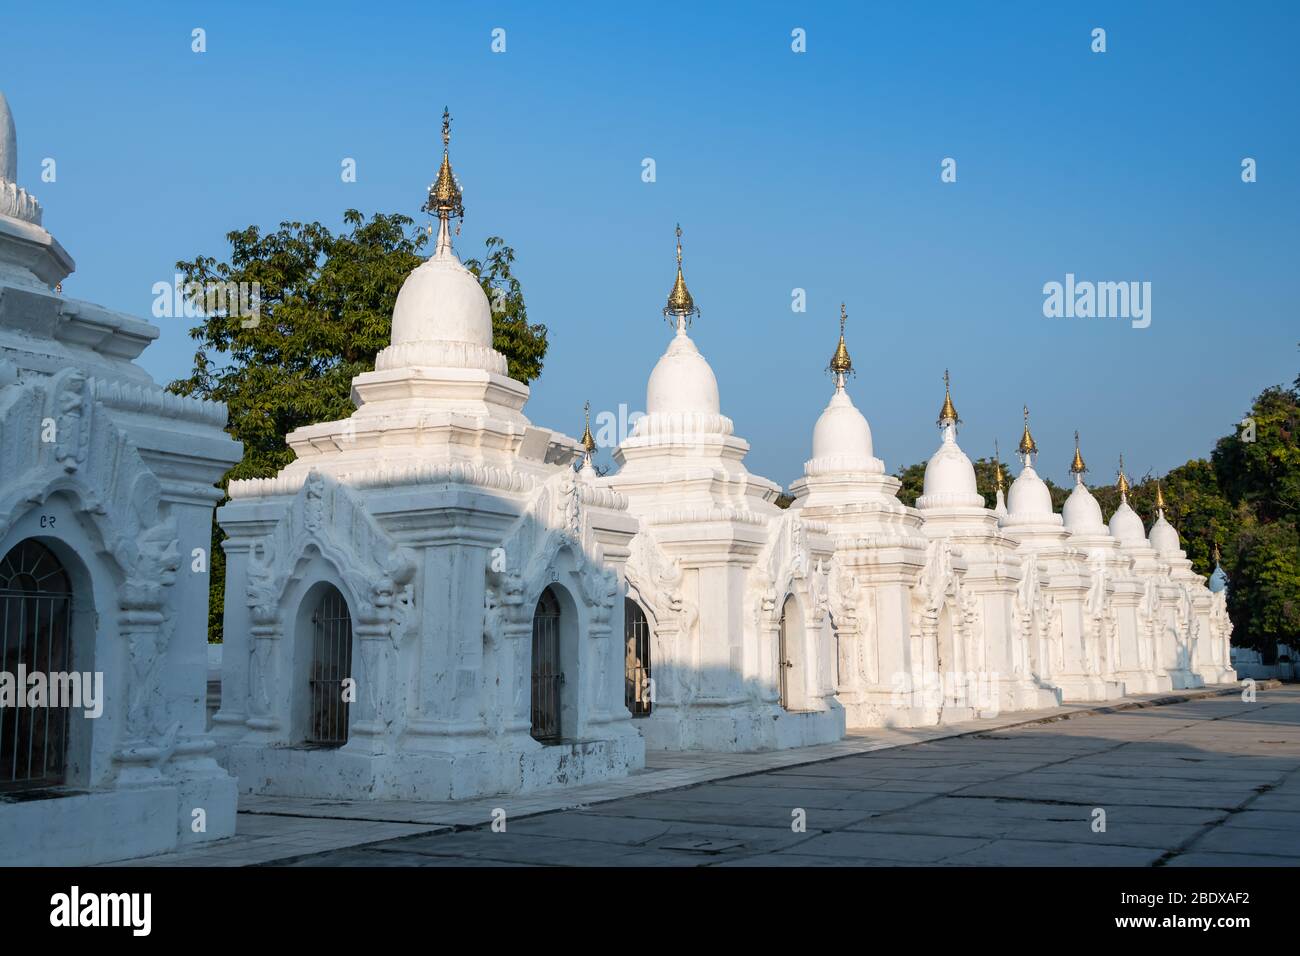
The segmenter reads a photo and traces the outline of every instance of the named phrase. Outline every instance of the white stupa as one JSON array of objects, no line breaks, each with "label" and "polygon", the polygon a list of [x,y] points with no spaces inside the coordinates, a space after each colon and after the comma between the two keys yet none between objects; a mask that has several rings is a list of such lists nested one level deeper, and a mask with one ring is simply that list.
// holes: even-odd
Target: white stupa
[{"label": "white stupa", "polygon": [[995,500],[994,513],[999,520],[1007,516],[1008,512],[1005,497],[1005,478],[1000,455],[1000,450],[995,439],[994,472]]},{"label": "white stupa", "polygon": [[1214,569],[1209,578],[1208,585],[1208,589],[1213,593],[1218,594],[1226,591],[1228,586],[1228,577],[1221,565],[1221,556],[1217,542],[1214,546],[1213,553],[1215,564]]},{"label": "white stupa", "polygon": [[1020,535],[1042,532],[1054,533],[1063,526],[1062,517],[1054,513],[1050,490],[1033,467],[1038,449],[1030,431],[1027,406],[1024,410],[1024,429],[1018,449],[1022,464],[1021,471],[1012,484],[1007,497],[1007,515],[1000,523],[1005,528],[1015,528]]},{"label": "white stupa", "polygon": [[1107,674],[1103,664],[1107,656],[1100,635],[1087,609],[1088,590],[1092,582],[1087,552],[1075,547],[1060,515],[1054,513],[1049,489],[1034,467],[1038,447],[1030,431],[1028,407],[1024,408],[1024,430],[1018,448],[1023,468],[1010,488],[1007,516],[1000,521],[1003,529],[1018,541],[1024,567],[1018,607],[1030,636],[1032,661],[1037,675],[1061,688],[1064,701],[1110,700],[1124,695],[1124,685]]},{"label": "white stupa", "polygon": [[[949,373],[944,370],[945,396],[937,421],[942,443],[926,465],[922,494],[916,504],[924,519],[923,531],[931,541],[931,565],[946,550],[951,554],[957,579],[951,586],[959,604],[967,604],[965,611],[975,610],[968,625],[953,618],[956,631],[971,628],[969,659],[965,665],[989,691],[987,700],[977,702],[975,713],[1048,707],[1061,703],[1058,689],[1034,677],[1028,642],[1019,624],[1016,608],[1017,586],[1022,570],[1016,540],[998,531],[999,514],[987,508],[978,490],[974,466],[956,442],[960,420],[952,399]],[[947,586],[940,575],[921,575],[922,590],[928,585],[932,603]],[[1005,514],[1000,464],[995,463],[997,501]],[[941,649],[940,657],[948,661],[959,655],[955,648]]]},{"label": "white stupa", "polygon": [[829,526],[835,542],[835,572],[831,577],[829,599],[838,655],[837,688],[849,728],[932,724],[941,719],[940,700],[928,701],[920,694],[906,693],[924,686],[919,661],[910,642],[881,640],[882,633],[909,633],[912,624],[913,590],[910,586],[926,565],[928,543],[920,530],[920,515],[897,499],[901,481],[885,472],[884,461],[875,456],[870,425],[853,401],[846,384],[855,371],[845,339],[847,308],[841,303],[839,340],[827,368],[834,380],[831,398],[814,425],[811,456],[804,464],[803,475],[791,484],[791,513]]},{"label": "white stupa", "polygon": [[1085,484],[1083,477],[1087,470],[1079,445],[1079,433],[1075,431],[1075,452],[1070,471],[1075,479],[1075,485],[1063,506],[1062,514],[1064,526],[1074,535],[1107,535],[1108,530],[1104,522],[1101,507]]},{"label": "white stupa", "polygon": [[[450,118],[444,111],[442,164],[424,209],[438,217],[436,249],[405,279],[395,302],[390,343],[351,385],[356,411],[344,420],[307,425],[286,437],[297,458],[273,478],[230,482],[231,501],[217,515],[229,537],[221,710],[213,717],[228,761],[246,790],[328,798],[443,800],[595,780],[627,773],[644,762],[644,746],[624,702],[620,570],[636,525],[621,496],[596,485],[590,463],[591,444],[531,423],[522,410],[530,388],[509,376],[506,358],[492,348],[492,318],[487,296],[452,248],[450,218],[463,216],[462,194],[449,160]],[[358,677],[356,700],[321,713],[307,672]],[[586,453],[580,473],[571,466],[579,451]],[[334,629],[321,639],[322,620]]]},{"label": "white stupa", "polygon": [[1117,588],[1114,604],[1119,617],[1118,659],[1116,669],[1130,693],[1159,692],[1172,689],[1173,682],[1162,666],[1158,645],[1161,627],[1159,581],[1168,568],[1160,562],[1158,554],[1149,544],[1143,523],[1128,501],[1130,486],[1121,454],[1117,479],[1120,501],[1108,524],[1109,533],[1120,545],[1121,554],[1128,559],[1130,566],[1126,581]]},{"label": "white stupa", "polygon": [[1214,626],[1213,594],[1206,585],[1206,579],[1192,571],[1193,564],[1182,548],[1178,532],[1165,516],[1166,504],[1161,483],[1156,481],[1156,516],[1148,536],[1151,547],[1156,550],[1166,570],[1168,584],[1161,588],[1161,600],[1164,623],[1159,639],[1159,649],[1164,667],[1176,688],[1199,687],[1206,683],[1220,683],[1234,679],[1227,642]]},{"label": "white stupa", "polygon": [[958,416],[951,398],[949,375],[945,369],[945,399],[938,421],[942,437],[940,446],[928,461],[924,474],[923,493],[917,500],[917,508],[924,510],[950,508],[984,508],[984,499],[978,491],[974,465],[957,443]]},{"label": "white stupa", "polygon": [[1085,484],[1083,475],[1088,471],[1080,450],[1079,435],[1076,430],[1074,455],[1070,468],[1075,484],[1063,507],[1063,521],[1072,545],[1085,550],[1088,557],[1089,589],[1085,604],[1085,625],[1090,630],[1088,649],[1092,671],[1124,688],[1123,678],[1118,674],[1122,666],[1119,643],[1120,629],[1116,610],[1117,596],[1127,585],[1116,583],[1130,580],[1133,561],[1121,553],[1119,542],[1108,532],[1100,505]]},{"label": "white stupa", "polygon": [[[829,742],[844,735],[844,710],[835,699],[833,641],[824,599],[832,549],[825,525],[776,506],[780,486],[745,469],[748,443],[734,434],[732,420],[722,414],[716,377],[686,330],[699,312],[683,278],[681,227],[677,228],[677,275],[663,313],[674,329],[670,342],[648,379],[645,414],[612,455],[620,470],[598,483],[622,494],[641,523],[626,566],[629,596],[645,615],[653,636],[649,656],[656,692],[653,709],[636,723],[650,748],[751,751]],[[847,411],[830,431],[862,434]]]},{"label": "white stupa", "polygon": [[1128,503],[1129,481],[1124,471],[1122,454],[1120,458],[1117,486],[1121,500],[1110,520],[1108,528],[1111,535],[1123,545],[1140,549],[1149,545],[1143,523],[1141,519]]}]

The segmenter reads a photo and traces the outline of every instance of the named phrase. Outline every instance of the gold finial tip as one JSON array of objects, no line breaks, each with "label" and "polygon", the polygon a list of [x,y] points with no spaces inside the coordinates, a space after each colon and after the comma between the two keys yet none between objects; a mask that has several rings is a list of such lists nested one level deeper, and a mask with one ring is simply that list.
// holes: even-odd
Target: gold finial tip
[{"label": "gold finial tip", "polygon": [[847,317],[845,304],[841,302],[840,333],[838,344],[829,364],[829,370],[838,375],[844,375],[852,372],[852,361],[846,346],[845,333],[845,325]]},{"label": "gold finial tip", "polygon": [[1076,430],[1074,435],[1075,441],[1075,449],[1073,458],[1070,469],[1070,473],[1077,475],[1081,475],[1088,470],[1081,456],[1078,431]]},{"label": "gold finial tip", "polygon": [[677,268],[675,281],[662,314],[667,318],[677,317],[688,320],[692,317],[700,314],[686,285],[682,269],[682,250],[681,239],[682,231],[679,223],[676,228],[677,242],[676,250]]},{"label": "gold finial tip", "polygon": [[1028,455],[1035,454],[1039,451],[1031,433],[1029,425],[1029,414],[1027,405],[1023,407],[1024,419],[1024,430],[1018,448],[1019,453],[1023,455]]},{"label": "gold finial tip", "polygon": [[1157,509],[1162,511],[1165,507],[1165,501],[1162,490],[1161,483],[1158,479],[1157,481],[1156,496],[1156,505]]},{"label": "gold finial tip", "polygon": [[944,373],[945,391],[945,399],[938,420],[938,424],[942,425],[946,422],[950,421],[957,424],[959,417],[951,398],[950,389],[950,379],[949,372],[946,368]]},{"label": "gold finial tip", "polygon": [[590,401],[584,402],[585,424],[584,430],[581,441],[587,455],[593,454],[596,448],[596,443],[590,429]]},{"label": "gold finial tip", "polygon": [[444,144],[444,154],[436,181],[429,189],[428,198],[422,209],[435,214],[442,219],[448,219],[452,217],[463,218],[464,212],[461,190],[453,174],[449,158],[450,116],[448,109],[444,108],[442,123],[442,136]]}]

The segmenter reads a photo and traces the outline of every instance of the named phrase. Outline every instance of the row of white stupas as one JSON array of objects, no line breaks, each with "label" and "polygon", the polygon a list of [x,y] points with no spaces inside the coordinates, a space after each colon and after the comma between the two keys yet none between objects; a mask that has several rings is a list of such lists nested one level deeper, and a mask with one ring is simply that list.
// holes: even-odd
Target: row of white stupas
[{"label": "row of white stupas", "polygon": [[[72,262],[17,202],[0,209],[0,456],[29,470],[0,483],[0,557],[40,541],[71,578],[73,661],[107,663],[111,717],[78,727],[67,779],[100,798],[97,826],[115,825],[119,841],[151,846],[229,835],[234,809],[215,795],[238,791],[343,798],[447,799],[604,779],[643,767],[646,748],[751,751],[836,741],[849,729],[920,725],[1232,679],[1224,598],[1205,589],[1162,516],[1148,535],[1126,503],[1107,526],[1081,478],[1060,516],[1032,466],[1036,449],[1026,425],[1021,473],[996,511],[986,508],[956,434],[957,412],[945,397],[941,437],[916,508],[904,507],[845,384],[852,367],[841,327],[833,396],[813,430],[813,451],[787,510],[777,506],[780,486],[745,469],[748,446],[722,412],[715,375],[686,330],[697,312],[679,265],[666,310],[675,333],[648,380],[645,416],[613,454],[618,472],[597,476],[589,428],[581,441],[533,423],[522,413],[530,388],[508,376],[506,358],[494,349],[490,302],[452,250],[450,220],[465,211],[446,147],[450,130],[444,113],[444,157],[426,207],[440,220],[434,254],[407,277],[394,306],[391,343],[353,383],[354,414],[287,435],[297,459],[273,478],[233,481],[217,517],[227,535],[221,704],[209,735],[201,725],[204,573],[179,558],[206,544],[213,483],[237,456],[220,405],[167,396],[131,361],[158,332],[146,323],[62,298],[55,288]],[[34,854],[61,801],[31,801],[22,819],[0,804],[0,846],[13,839]],[[53,414],[79,437],[41,446],[38,423]],[[198,792],[220,819],[200,836],[187,827]],[[130,794],[156,791],[149,821],[131,816]]]},{"label": "row of white stupas", "polygon": [[[591,779],[637,768],[650,748],[749,751],[834,741],[850,729],[919,725],[1231,680],[1225,607],[1193,572],[1162,512],[1149,537],[1125,499],[1107,527],[1075,461],[1078,482],[1061,516],[1033,466],[1037,449],[1025,419],[1021,472],[996,510],[985,508],[970,461],[957,445],[957,414],[947,393],[939,420],[943,435],[915,509],[903,506],[845,385],[852,368],[843,333],[832,361],[835,392],[813,431],[813,451],[787,510],[775,504],[782,488],[744,468],[748,446],[722,412],[716,378],[687,331],[697,311],[682,272],[679,228],[677,275],[665,309],[674,336],[648,378],[645,415],[613,454],[617,472],[597,477],[589,428],[581,443],[531,423],[521,411],[530,390],[507,376],[505,358],[494,350],[488,297],[453,252],[449,220],[464,213],[447,150],[426,207],[440,218],[435,254],[409,276],[396,301],[391,344],[353,385],[358,412],[345,421],[312,425],[287,437],[298,458],[273,479],[233,482],[219,519],[227,534],[226,670],[217,727],[242,788],[281,793],[439,798]],[[345,744],[337,748],[297,749],[312,732],[305,688],[304,610],[324,585],[336,586],[351,610],[361,682]]]}]

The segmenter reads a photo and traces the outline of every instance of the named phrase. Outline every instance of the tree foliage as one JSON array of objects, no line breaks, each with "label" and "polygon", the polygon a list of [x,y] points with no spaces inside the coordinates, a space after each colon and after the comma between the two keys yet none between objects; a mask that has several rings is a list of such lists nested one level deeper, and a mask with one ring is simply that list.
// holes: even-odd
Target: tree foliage
[{"label": "tree foliage", "polygon": [[[168,386],[176,393],[224,402],[229,410],[228,432],[245,446],[242,459],[223,477],[222,488],[232,478],[271,477],[294,459],[284,437],[301,426],[348,417],[352,412],[351,379],[373,369],[376,354],[390,343],[392,308],[405,277],[420,263],[429,237],[405,214],[376,214],[367,219],[355,209],[344,212],[344,229],[337,234],[319,223],[283,222],[271,233],[252,226],[226,234],[231,249],[224,260],[202,255],[176,264],[184,283],[256,283],[260,293],[256,322],[230,308],[204,315],[190,333],[198,343],[191,375]],[[547,347],[546,326],[529,323],[520,283],[513,271],[515,252],[500,237],[487,238],[484,259],[468,259],[464,265],[477,276],[493,308],[494,346],[507,357],[510,376],[528,383],[540,376]],[[209,639],[219,639],[224,585],[224,556],[219,546],[222,535],[214,521],[209,618]]]}]

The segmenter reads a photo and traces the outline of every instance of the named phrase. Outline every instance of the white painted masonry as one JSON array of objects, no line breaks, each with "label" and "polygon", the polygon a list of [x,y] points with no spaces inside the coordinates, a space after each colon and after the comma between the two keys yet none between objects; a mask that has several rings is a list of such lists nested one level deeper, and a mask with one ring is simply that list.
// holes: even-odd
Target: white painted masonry
[{"label": "white painted masonry", "polygon": [[[34,542],[57,559],[70,584],[71,668],[103,676],[104,710],[98,718],[74,711],[68,716],[65,773],[37,799],[0,802],[0,858],[32,864],[79,865],[155,853],[234,834],[236,781],[214,761],[203,708],[211,509],[221,496],[214,484],[239,456],[240,447],[225,434],[226,408],[166,393],[133,361],[160,332],[146,321],[62,296],[56,288],[74,269],[73,259],[41,225],[41,206],[14,182],[18,141],[8,104],[0,93],[0,463],[0,561],[24,542]],[[6,641],[6,668],[18,641]]]}]

